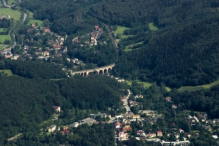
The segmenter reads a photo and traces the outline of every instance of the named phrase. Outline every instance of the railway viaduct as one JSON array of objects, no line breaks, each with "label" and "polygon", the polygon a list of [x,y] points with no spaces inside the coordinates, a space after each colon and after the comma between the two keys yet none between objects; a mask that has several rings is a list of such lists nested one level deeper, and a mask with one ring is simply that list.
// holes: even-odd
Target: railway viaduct
[{"label": "railway viaduct", "polygon": [[105,66],[97,68],[85,70],[78,71],[74,71],[74,73],[72,70],[71,74],[73,75],[78,74],[84,76],[88,76],[90,72],[91,73],[96,72],[98,74],[102,74],[107,73],[111,70],[113,70],[111,69],[115,66],[115,62],[114,64],[112,64]]}]

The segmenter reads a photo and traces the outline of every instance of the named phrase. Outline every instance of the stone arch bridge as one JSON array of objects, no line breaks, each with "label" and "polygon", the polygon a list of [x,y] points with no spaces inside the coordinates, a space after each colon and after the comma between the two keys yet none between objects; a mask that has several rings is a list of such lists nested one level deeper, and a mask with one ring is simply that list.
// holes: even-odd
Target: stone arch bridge
[{"label": "stone arch bridge", "polygon": [[112,70],[115,65],[115,64],[116,63],[105,66],[97,68],[85,70],[78,71],[74,71],[74,73],[72,70],[71,74],[73,75],[78,74],[84,76],[88,76],[90,72],[91,73],[96,72],[98,74],[102,74],[107,73],[111,70]]}]

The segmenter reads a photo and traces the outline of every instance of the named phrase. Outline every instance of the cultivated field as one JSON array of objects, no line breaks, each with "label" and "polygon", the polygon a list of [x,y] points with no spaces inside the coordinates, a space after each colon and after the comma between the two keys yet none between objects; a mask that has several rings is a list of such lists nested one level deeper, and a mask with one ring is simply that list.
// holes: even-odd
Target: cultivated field
[{"label": "cultivated field", "polygon": [[21,16],[21,12],[19,11],[7,8],[0,8],[0,16],[11,15],[9,16],[15,20],[19,20]]}]

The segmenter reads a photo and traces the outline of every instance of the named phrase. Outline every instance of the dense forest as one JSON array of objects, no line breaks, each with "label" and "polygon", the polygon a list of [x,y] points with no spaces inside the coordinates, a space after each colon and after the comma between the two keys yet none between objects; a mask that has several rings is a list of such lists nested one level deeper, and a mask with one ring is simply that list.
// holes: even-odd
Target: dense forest
[{"label": "dense forest", "polygon": [[19,60],[15,61],[7,60],[1,60],[0,65],[0,69],[9,69],[11,70],[13,74],[18,75],[23,77],[32,78],[37,78],[50,79],[61,78],[65,78],[66,76],[65,72],[63,71],[62,70],[60,66],[53,64],[49,63],[45,63],[34,61],[23,61]]},{"label": "dense forest", "polygon": [[21,7],[23,7],[29,10],[34,12],[34,18],[42,20],[44,20],[48,19],[52,24],[51,29],[56,32],[62,33],[64,32],[68,34],[76,33],[77,31],[81,30],[85,31],[88,30],[92,30],[93,26],[97,24],[98,23],[96,19],[90,18],[90,17],[86,15],[86,9],[89,9],[90,5],[96,4],[96,3],[100,1],[101,0],[92,0],[86,1],[88,0],[83,0],[71,1],[73,0],[62,1],[58,0],[50,1],[38,0],[40,1],[25,1],[21,3]]},{"label": "dense forest", "polygon": [[37,139],[35,135],[31,133],[27,134],[25,134],[25,136],[14,143],[9,143],[7,144],[8,146],[12,144],[18,146],[23,146],[27,145],[36,146],[44,146],[48,144],[50,146],[56,146],[60,145],[56,143],[63,143],[67,146],[114,146],[114,134],[113,125],[105,124],[96,124],[92,126],[91,127],[87,125],[83,125],[77,128],[73,128],[69,130],[73,132],[73,134],[68,136],[64,135],[60,132],[58,132],[56,136],[49,135],[43,138]]},{"label": "dense forest", "polygon": [[88,78],[78,77],[70,79],[65,79],[58,81],[52,81],[40,79],[30,79],[17,76],[11,76],[7,77],[3,75],[0,75],[1,85],[0,91],[1,95],[0,104],[1,102],[0,114],[2,118],[0,125],[0,131],[6,131],[0,133],[1,139],[1,143],[7,138],[11,137],[19,133],[28,132],[37,132],[39,129],[39,124],[50,117],[54,112],[53,105],[62,106],[62,110],[67,111],[72,108],[83,109],[90,109],[98,111],[106,111],[108,107],[117,108],[117,106],[120,102],[120,97],[125,93],[119,90],[126,86],[120,84],[115,80],[108,77],[100,76],[90,77]]},{"label": "dense forest", "polygon": [[218,26],[219,18],[210,18],[205,20],[199,21],[171,29],[172,30],[165,30],[158,32],[150,38],[146,37],[147,40],[144,41],[144,45],[139,49],[131,52],[125,53],[121,56],[119,61],[116,65],[114,70],[116,75],[131,79],[139,79],[148,81],[153,80],[159,82],[165,82],[166,85],[173,87],[179,87],[183,85],[193,85],[206,84],[211,82],[217,79],[219,73],[218,66],[218,42],[217,35],[219,31]]},{"label": "dense forest", "polygon": [[178,93],[180,92],[173,92],[169,94],[171,97],[175,97],[173,99],[174,103],[178,104],[181,108],[182,109],[186,109],[196,111],[203,111],[208,113],[209,118],[213,119],[214,118],[219,118],[219,100],[218,96],[219,90],[219,85],[215,85],[217,86],[213,86],[210,90],[201,91],[187,92]]}]

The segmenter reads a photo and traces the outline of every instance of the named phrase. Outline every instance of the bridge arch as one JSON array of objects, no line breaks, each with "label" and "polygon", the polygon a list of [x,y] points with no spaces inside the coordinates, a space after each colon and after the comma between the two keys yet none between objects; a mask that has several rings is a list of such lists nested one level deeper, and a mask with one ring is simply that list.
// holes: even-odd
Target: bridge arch
[{"label": "bridge arch", "polygon": [[77,71],[73,72],[73,70],[71,73],[72,75],[79,74],[83,76],[87,76],[91,73],[102,74],[111,72],[113,68],[115,65],[116,64],[111,64],[109,65],[93,69],[85,70]]}]

